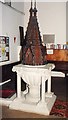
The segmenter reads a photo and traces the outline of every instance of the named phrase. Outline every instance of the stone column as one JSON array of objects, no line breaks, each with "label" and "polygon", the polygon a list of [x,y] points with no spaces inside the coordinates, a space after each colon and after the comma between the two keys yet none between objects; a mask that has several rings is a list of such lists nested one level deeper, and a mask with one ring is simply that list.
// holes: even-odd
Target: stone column
[{"label": "stone column", "polygon": [[42,77],[42,102],[45,102],[45,79],[46,78]]},{"label": "stone column", "polygon": [[51,68],[49,68],[49,70],[48,81],[47,90],[46,97],[52,97],[53,93],[51,91]]},{"label": "stone column", "polygon": [[21,78],[18,74],[17,72],[17,97],[20,98],[21,98]]},{"label": "stone column", "polygon": [[48,81],[48,85],[47,92],[50,93],[51,93],[51,70],[49,73]]}]

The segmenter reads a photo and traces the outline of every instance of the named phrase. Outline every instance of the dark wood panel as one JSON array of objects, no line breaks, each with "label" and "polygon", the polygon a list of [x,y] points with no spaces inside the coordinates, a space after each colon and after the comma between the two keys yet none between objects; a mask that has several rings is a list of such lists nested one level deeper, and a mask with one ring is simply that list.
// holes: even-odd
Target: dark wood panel
[{"label": "dark wood panel", "polygon": [[2,81],[2,66],[0,66],[0,81]]},{"label": "dark wood panel", "polygon": [[68,62],[62,61],[51,61],[49,60],[46,62],[50,63],[54,63],[55,65],[55,69],[53,70],[64,71],[68,71]]},{"label": "dark wood panel", "polygon": [[[60,61],[68,61],[68,50],[66,49],[53,49],[53,54],[47,54],[46,57],[47,60]],[[50,50],[50,49],[49,48],[49,50]]]},{"label": "dark wood panel", "polygon": [[16,89],[16,81],[17,79],[16,72],[13,72],[12,69],[13,66],[21,63],[20,61],[18,62],[17,62],[5,65],[0,66],[0,72],[1,70],[0,78],[0,82],[3,82],[9,79],[11,79],[11,81],[6,84],[2,85],[2,89]]}]

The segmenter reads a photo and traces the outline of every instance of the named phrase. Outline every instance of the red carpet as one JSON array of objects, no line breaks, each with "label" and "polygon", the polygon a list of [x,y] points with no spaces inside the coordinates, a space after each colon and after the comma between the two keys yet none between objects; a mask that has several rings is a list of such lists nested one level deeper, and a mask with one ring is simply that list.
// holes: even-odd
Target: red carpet
[{"label": "red carpet", "polygon": [[[66,118],[64,117],[68,118],[68,102],[63,102],[65,101],[59,100],[57,99],[51,111],[50,115],[62,117]],[[5,98],[9,98],[16,92],[13,90],[0,90],[0,97]]]},{"label": "red carpet", "polygon": [[56,101],[51,111],[50,115],[58,116],[61,117],[68,118],[68,102],[65,102],[61,100],[56,100]]},{"label": "red carpet", "polygon": [[16,92],[14,90],[10,90],[6,89],[7,90],[0,90],[0,97],[5,98],[9,98]]}]

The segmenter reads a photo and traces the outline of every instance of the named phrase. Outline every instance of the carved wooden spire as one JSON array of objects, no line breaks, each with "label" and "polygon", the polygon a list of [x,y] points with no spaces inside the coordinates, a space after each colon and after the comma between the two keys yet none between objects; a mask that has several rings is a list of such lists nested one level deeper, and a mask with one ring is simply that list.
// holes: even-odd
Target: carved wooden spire
[{"label": "carved wooden spire", "polygon": [[32,0],[31,1],[31,9],[32,7]]},{"label": "carved wooden spire", "polygon": [[24,41],[25,44],[23,46],[23,64],[34,65],[40,65],[44,64],[44,56],[46,51],[46,47],[45,49],[43,45],[42,46],[42,42],[41,38],[38,24],[37,19],[36,13],[37,13],[36,5],[36,1],[34,1],[34,7],[33,9],[32,2],[31,0],[31,7],[29,11],[30,12],[30,16],[28,25],[25,37],[25,41],[24,39],[25,43]]},{"label": "carved wooden spire", "polygon": [[36,8],[36,0],[34,2],[34,8]]},{"label": "carved wooden spire", "polygon": [[36,0],[34,2],[34,15],[35,17],[37,12],[36,5]]}]

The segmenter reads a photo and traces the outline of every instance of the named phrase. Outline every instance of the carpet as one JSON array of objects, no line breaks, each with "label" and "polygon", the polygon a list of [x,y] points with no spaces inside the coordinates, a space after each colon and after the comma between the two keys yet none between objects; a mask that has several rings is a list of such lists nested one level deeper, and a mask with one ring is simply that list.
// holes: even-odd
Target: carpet
[{"label": "carpet", "polygon": [[50,113],[50,115],[52,115],[60,117],[68,118],[68,102],[63,102],[65,101],[59,100],[57,99],[55,103],[54,104],[54,105]]},{"label": "carpet", "polygon": [[10,90],[6,89],[4,90],[0,90],[0,97],[5,98],[10,98],[15,92],[15,90],[11,90],[10,88]]},{"label": "carpet", "polygon": [[[50,113],[50,115],[55,116],[61,117],[68,118],[68,102],[57,99],[54,104]],[[5,98],[10,98],[14,93],[15,95],[15,90],[11,90],[5,89],[7,90],[0,90],[0,97]]]}]

